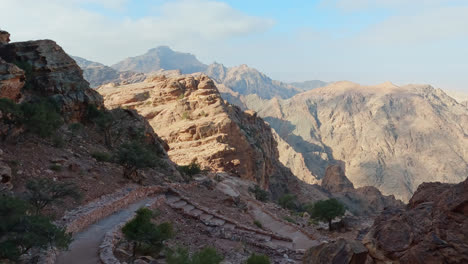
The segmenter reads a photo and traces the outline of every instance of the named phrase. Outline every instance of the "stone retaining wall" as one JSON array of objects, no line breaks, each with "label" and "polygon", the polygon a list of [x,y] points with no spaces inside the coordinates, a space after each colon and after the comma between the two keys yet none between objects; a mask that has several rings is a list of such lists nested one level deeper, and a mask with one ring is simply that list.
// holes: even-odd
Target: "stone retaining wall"
[{"label": "stone retaining wall", "polygon": [[[89,203],[71,211],[65,213],[64,217],[60,220],[56,222],[59,226],[66,227],[67,232],[76,233],[81,231],[100,220],[146,197],[160,193],[166,190],[166,188],[161,186],[148,186],[144,187],[140,186],[130,186],[108,195],[103,196]],[[51,249],[40,256],[38,263],[41,264],[54,264],[57,256],[57,249]]]}]

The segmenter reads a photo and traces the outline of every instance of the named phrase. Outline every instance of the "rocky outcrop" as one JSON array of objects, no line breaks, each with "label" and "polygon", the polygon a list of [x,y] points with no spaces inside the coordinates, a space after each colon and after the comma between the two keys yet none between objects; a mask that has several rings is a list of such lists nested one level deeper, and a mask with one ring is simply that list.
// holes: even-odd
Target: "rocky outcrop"
[{"label": "rocky outcrop", "polygon": [[303,264],[331,264],[329,263],[338,264],[365,264],[368,256],[368,250],[363,244],[358,241],[352,240],[347,240],[342,238],[338,240],[330,243],[324,243],[319,245],[315,247],[310,248],[306,253],[303,259]]},{"label": "rocky outcrop", "polygon": [[0,45],[0,57],[9,63],[14,63],[24,70],[25,74],[25,87],[22,92],[25,101],[34,100],[39,97],[50,97],[54,99],[59,106],[64,117],[68,121],[77,121],[82,119],[86,112],[87,106],[91,104],[102,108],[102,97],[96,92],[89,88],[89,84],[83,79],[81,70],[72,58],[67,55],[60,46],[53,41],[49,40],[41,40],[37,41],[18,42],[2,45]]},{"label": "rocky outcrop", "polygon": [[468,179],[463,182],[455,185],[436,183],[427,183],[421,184],[408,205],[406,209],[389,209],[384,211],[375,221],[373,226],[363,241],[376,263],[409,263],[413,264],[424,263],[468,263],[468,257],[468,202]]},{"label": "rocky outcrop", "polygon": [[354,190],[354,186],[353,185],[346,176],[341,166],[337,165],[332,165],[327,168],[321,184],[327,191],[334,193],[350,191]]},{"label": "rocky outcrop", "polygon": [[186,74],[188,73],[203,72],[207,66],[200,62],[194,55],[187,53],[176,52],[165,46],[161,46],[150,50],[146,53],[139,56],[128,58],[118,63],[111,66],[113,68],[119,71],[129,71],[141,73],[148,73],[160,70],[181,70],[182,73]]},{"label": "rocky outcrop", "polygon": [[0,161],[0,192],[11,190],[13,186],[11,182],[12,182],[12,172],[10,166],[2,161]]},{"label": "rocky outcrop", "polygon": [[[160,76],[149,79],[146,82],[117,87],[102,87],[97,90],[104,96],[106,106],[110,108],[121,107],[135,109],[148,120],[154,129],[170,146],[168,153],[172,160],[179,164],[189,164],[194,158],[205,168],[217,171],[227,171],[238,175],[242,178],[254,181],[265,187],[269,186],[272,178],[292,177],[291,172],[284,167],[278,160],[279,155],[276,142],[268,125],[252,111],[244,112],[239,108],[224,102],[212,80],[205,75],[199,76],[178,76],[170,77]],[[284,188],[284,183],[277,185]]]},{"label": "rocky outcrop", "polygon": [[15,102],[19,102],[21,95],[21,90],[25,83],[25,72],[12,63],[8,63],[1,58],[0,59],[0,98],[7,98]]},{"label": "rocky outcrop", "polygon": [[447,95],[442,90],[433,88],[427,85],[411,85],[399,87],[389,83],[373,86],[363,86],[348,82],[338,82],[297,95],[288,100],[274,99],[268,101],[251,99],[246,102],[247,107],[258,112],[293,149],[302,154],[309,169],[313,175],[324,175],[327,167],[332,161],[343,161],[348,178],[356,187],[373,186],[385,194],[393,194],[399,199],[407,202],[421,182],[436,181],[455,183],[462,181],[468,173],[468,109]]},{"label": "rocky outcrop", "polygon": [[10,34],[6,31],[0,30],[0,45],[4,44],[8,44],[10,41]]},{"label": "rocky outcrop", "polygon": [[341,165],[331,165],[326,170],[325,176],[323,178],[320,186],[332,195],[330,196],[338,199],[345,204],[348,210],[357,215],[376,215],[386,208],[390,207],[395,208],[403,208],[404,204],[400,200],[396,200],[393,195],[387,196],[383,195],[377,188],[370,186],[361,187],[356,189],[353,184],[349,180],[342,169]]}]

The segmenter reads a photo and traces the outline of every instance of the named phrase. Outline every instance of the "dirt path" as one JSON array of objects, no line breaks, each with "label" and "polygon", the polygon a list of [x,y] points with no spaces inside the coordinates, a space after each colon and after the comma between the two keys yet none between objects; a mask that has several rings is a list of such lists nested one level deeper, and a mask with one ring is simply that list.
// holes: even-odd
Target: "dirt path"
[{"label": "dirt path", "polygon": [[[319,241],[310,238],[300,230],[293,227],[275,219],[265,212],[257,205],[255,203],[249,202],[248,204],[249,210],[253,217],[260,222],[265,229],[269,230],[278,234],[282,236],[291,238],[293,241],[292,245],[292,249],[309,249],[310,247],[318,245]],[[284,246],[291,248],[291,244],[280,241],[271,241],[276,244],[280,243]]]},{"label": "dirt path", "polygon": [[101,263],[98,255],[99,247],[107,231],[124,221],[128,220],[135,211],[149,203],[156,198],[147,198],[137,202],[128,206],[128,207],[109,216],[92,225],[85,230],[75,235],[73,238],[74,239],[69,248],[69,251],[61,252],[57,258],[56,264],[94,264]]}]

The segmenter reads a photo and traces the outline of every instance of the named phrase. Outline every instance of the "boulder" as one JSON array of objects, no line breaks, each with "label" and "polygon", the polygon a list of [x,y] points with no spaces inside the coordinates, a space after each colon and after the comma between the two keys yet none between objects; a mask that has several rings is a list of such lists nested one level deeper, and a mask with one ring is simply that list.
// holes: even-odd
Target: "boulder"
[{"label": "boulder", "polygon": [[84,118],[88,105],[92,104],[98,107],[103,107],[103,99],[97,92],[89,88],[88,82],[83,79],[82,71],[73,59],[67,55],[63,49],[53,41],[49,40],[39,40],[37,41],[18,42],[0,45],[0,57],[8,63],[14,63],[22,68],[25,73],[25,89],[23,89],[24,101],[34,100],[39,97],[49,97],[54,99],[60,107],[65,120],[72,122],[80,121]]},{"label": "boulder", "polygon": [[8,63],[1,58],[0,59],[0,98],[6,98],[14,101],[19,102],[21,95],[21,90],[25,83],[25,72],[15,65],[11,63]]},{"label": "boulder", "polygon": [[393,262],[418,264],[419,263],[468,263],[468,179],[458,184],[425,183],[420,186],[409,203],[406,209],[387,209],[376,219],[371,229],[364,239],[363,242],[369,250],[371,256],[378,262]]},{"label": "boulder", "polygon": [[368,250],[363,244],[358,241],[352,240],[348,240],[341,238],[339,240],[329,243],[324,243],[314,247],[310,248],[305,254],[303,260],[303,264],[365,264],[368,256]]}]

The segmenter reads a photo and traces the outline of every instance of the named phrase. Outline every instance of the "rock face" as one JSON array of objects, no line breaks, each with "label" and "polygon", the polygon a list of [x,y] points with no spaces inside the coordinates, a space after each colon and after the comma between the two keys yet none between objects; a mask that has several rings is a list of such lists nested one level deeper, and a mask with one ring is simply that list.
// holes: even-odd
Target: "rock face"
[{"label": "rock face", "polygon": [[328,191],[333,193],[351,191],[349,190],[354,190],[354,186],[353,185],[345,175],[345,174],[341,166],[337,165],[332,165],[326,169],[325,175],[323,179],[322,180],[322,187],[323,187]]},{"label": "rock face", "polygon": [[298,82],[293,82],[289,84],[304,91],[306,91],[318,88],[327,86],[328,83],[320,80],[308,80],[310,81]]},{"label": "rock face", "polygon": [[6,31],[0,30],[0,45],[4,44],[8,44],[10,41],[10,34]]},{"label": "rock face", "polygon": [[448,96],[442,91],[426,85],[411,85],[399,87],[389,83],[368,87],[348,82],[340,82],[299,94],[288,100],[273,99],[268,101],[258,99],[245,101],[247,107],[258,112],[294,150],[302,154],[309,169],[313,175],[324,175],[327,167],[331,162],[342,161],[346,168],[346,173],[350,180],[356,187],[367,186],[374,186],[385,194],[392,194],[407,202],[420,183],[428,181],[439,181],[454,183],[464,180],[468,172],[468,109]]},{"label": "rock face", "polygon": [[23,88],[25,81],[25,75],[24,71],[19,68],[15,65],[7,62],[0,58],[0,98],[7,98],[16,102],[19,102],[21,95],[21,89]]},{"label": "rock face", "polygon": [[376,219],[372,228],[363,241],[376,263],[409,263],[413,264],[424,263],[468,263],[468,179],[463,182],[455,185],[438,183],[425,183],[421,184],[405,210],[386,210]]},{"label": "rock face", "polygon": [[184,74],[188,73],[203,72],[207,66],[197,60],[193,54],[176,52],[165,46],[161,46],[150,50],[145,54],[135,57],[128,58],[118,63],[111,66],[113,68],[119,71],[129,71],[143,73],[148,73],[162,69],[167,70],[180,70]]},{"label": "rock face", "polygon": [[357,241],[353,240],[346,240],[342,238],[334,242],[321,244],[308,250],[304,256],[303,261],[304,264],[365,264],[368,256],[368,251],[366,247],[361,243]]},{"label": "rock face", "polygon": [[204,75],[200,76],[178,76],[170,77],[160,76],[149,79],[145,82],[117,87],[102,87],[97,90],[104,96],[106,106],[110,108],[120,107],[136,109],[141,115],[145,116],[154,129],[170,146],[168,153],[172,160],[179,164],[189,164],[195,157],[202,166],[214,170],[232,172],[243,178],[256,182],[265,188],[274,184],[281,185],[280,181],[271,180],[283,176],[292,177],[290,171],[284,168],[278,160],[279,155],[276,142],[268,125],[252,111],[244,112],[239,108],[224,102],[212,80]]},{"label": "rock face", "polygon": [[404,204],[400,201],[395,199],[394,195],[387,196],[383,195],[377,188],[370,186],[361,187],[356,189],[349,179],[348,179],[340,165],[331,165],[326,170],[325,176],[322,178],[321,186],[324,190],[330,193],[332,197],[339,199],[343,203],[345,204],[348,210],[357,215],[375,215],[388,207],[395,208],[403,208]]},{"label": "rock face", "polygon": [[25,88],[22,92],[22,96],[27,100],[33,100],[38,97],[51,97],[57,102],[61,109],[64,118],[69,121],[76,121],[81,119],[84,115],[89,104],[91,104],[102,107],[102,97],[96,92],[89,88],[89,84],[83,79],[81,70],[72,58],[67,55],[60,46],[50,40],[38,40],[40,41],[17,42],[4,45],[0,45],[0,57],[10,64],[14,62],[18,65],[25,71]]}]

